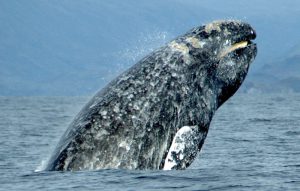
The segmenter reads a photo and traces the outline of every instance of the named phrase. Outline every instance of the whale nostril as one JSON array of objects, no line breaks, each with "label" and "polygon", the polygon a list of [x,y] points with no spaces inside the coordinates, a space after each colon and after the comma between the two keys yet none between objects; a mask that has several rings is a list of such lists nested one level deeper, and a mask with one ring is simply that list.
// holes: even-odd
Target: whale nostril
[{"label": "whale nostril", "polygon": [[256,34],[255,30],[253,29],[251,29],[250,33],[250,37],[251,39],[255,39],[257,35]]}]

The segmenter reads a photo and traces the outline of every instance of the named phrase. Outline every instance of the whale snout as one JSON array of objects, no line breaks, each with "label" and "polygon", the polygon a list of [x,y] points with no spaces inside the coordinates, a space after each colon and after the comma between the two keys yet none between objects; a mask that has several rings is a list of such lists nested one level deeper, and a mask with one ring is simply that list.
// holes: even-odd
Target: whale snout
[{"label": "whale snout", "polygon": [[231,53],[233,53],[238,56],[241,56],[247,53],[247,55],[251,57],[255,57],[257,53],[257,49],[256,45],[253,41],[256,39],[257,35],[255,30],[247,23],[236,21],[227,21],[223,22],[217,22],[217,27],[220,32],[218,34],[221,39],[223,39],[223,43],[217,42],[216,44],[220,44],[218,58],[222,59],[227,56]]},{"label": "whale snout", "polygon": [[251,29],[249,37],[251,38],[249,39],[254,39],[252,40],[256,39],[257,35],[255,30],[253,29]]}]

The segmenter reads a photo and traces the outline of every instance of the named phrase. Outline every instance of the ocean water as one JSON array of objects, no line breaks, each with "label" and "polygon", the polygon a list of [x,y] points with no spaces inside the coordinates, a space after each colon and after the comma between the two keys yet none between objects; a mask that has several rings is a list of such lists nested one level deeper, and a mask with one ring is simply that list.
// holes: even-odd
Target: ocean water
[{"label": "ocean water", "polygon": [[275,94],[269,95],[237,94],[217,111],[211,124],[209,133],[203,148],[198,157],[189,169],[178,171],[142,171],[108,170],[73,172],[50,172],[40,171],[51,154],[59,139],[72,119],[89,99],[88,97],[0,97],[0,190],[145,190],[255,190],[300,190],[300,94]]}]

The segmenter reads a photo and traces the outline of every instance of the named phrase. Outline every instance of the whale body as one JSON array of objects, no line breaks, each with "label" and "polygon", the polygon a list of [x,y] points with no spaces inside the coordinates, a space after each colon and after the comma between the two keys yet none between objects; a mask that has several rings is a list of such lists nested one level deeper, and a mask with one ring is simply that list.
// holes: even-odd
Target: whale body
[{"label": "whale body", "polygon": [[75,118],[62,137],[48,163],[46,170],[72,170],[123,169],[132,169],[149,170],[162,169],[166,170],[187,168],[193,161],[201,149],[208,132],[209,126],[213,116],[217,109],[236,92],[246,77],[250,64],[255,58],[257,51],[256,45],[250,41],[256,38],[255,30],[247,23],[228,20],[230,21],[216,21],[203,26],[196,27],[149,54],[132,67],[115,79],[93,97]]}]

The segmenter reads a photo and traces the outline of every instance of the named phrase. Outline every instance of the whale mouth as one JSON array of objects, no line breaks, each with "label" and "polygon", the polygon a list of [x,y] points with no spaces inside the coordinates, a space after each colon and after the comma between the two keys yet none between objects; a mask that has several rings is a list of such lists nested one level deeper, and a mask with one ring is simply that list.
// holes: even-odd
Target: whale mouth
[{"label": "whale mouth", "polygon": [[232,52],[236,51],[237,50],[246,48],[249,44],[252,44],[251,41],[243,41],[236,43],[230,46],[223,51],[221,52],[220,57],[221,58],[225,57],[227,55]]},{"label": "whale mouth", "polygon": [[255,46],[257,45],[252,42],[256,37],[256,34],[254,30],[250,30],[249,35],[245,36],[244,37],[239,39],[234,43],[230,46],[225,48],[219,55],[219,58],[222,58],[229,54],[233,52],[235,52],[239,55],[241,55],[243,51],[244,50],[251,47]]}]

